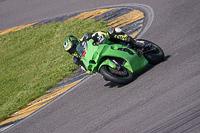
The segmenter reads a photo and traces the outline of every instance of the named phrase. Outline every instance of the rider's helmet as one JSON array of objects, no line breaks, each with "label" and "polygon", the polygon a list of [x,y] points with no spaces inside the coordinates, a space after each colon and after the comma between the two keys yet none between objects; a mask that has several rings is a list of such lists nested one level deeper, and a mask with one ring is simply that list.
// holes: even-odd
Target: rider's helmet
[{"label": "rider's helmet", "polygon": [[75,54],[77,45],[79,44],[79,41],[75,36],[71,35],[68,37],[67,38],[64,43],[63,46],[66,51],[72,55]]}]

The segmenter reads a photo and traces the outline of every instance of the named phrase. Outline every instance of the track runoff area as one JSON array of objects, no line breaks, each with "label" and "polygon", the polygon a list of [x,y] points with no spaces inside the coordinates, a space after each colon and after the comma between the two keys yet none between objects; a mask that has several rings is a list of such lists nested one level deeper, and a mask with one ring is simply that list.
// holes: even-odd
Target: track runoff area
[{"label": "track runoff area", "polygon": [[[39,25],[43,25],[48,24],[54,22],[64,22],[69,21],[73,19],[86,20],[90,19],[94,19],[98,21],[105,21],[107,22],[109,27],[111,28],[120,27],[122,30],[133,38],[138,37],[147,30],[151,23],[153,15],[151,8],[144,5],[131,4],[127,5],[121,5],[109,7],[105,7],[72,13],[58,17],[47,19],[37,22],[20,26],[15,27],[1,31],[0,30],[0,35],[6,34],[10,32],[14,32],[20,30],[21,30],[27,27],[35,27]],[[88,76],[86,73],[82,72],[72,77],[59,82],[60,85],[51,89],[43,96],[39,98],[28,104],[26,108],[20,110],[12,115],[11,116],[10,118],[0,122],[0,131],[3,131],[12,126],[21,120],[25,118],[41,108],[52,101],[59,96],[72,88],[78,84],[82,81]]]}]

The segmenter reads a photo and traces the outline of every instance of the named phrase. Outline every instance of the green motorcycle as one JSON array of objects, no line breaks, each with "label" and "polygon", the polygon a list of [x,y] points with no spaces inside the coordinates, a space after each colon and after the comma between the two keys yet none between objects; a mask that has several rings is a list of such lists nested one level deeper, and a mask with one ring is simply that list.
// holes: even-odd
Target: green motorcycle
[{"label": "green motorcycle", "polygon": [[140,41],[144,41],[146,45],[142,48],[129,48],[129,44],[124,45],[120,44],[115,44],[107,40],[105,44],[95,45],[94,40],[90,39],[87,43],[86,47],[86,51],[82,54],[82,60],[87,70],[93,72],[97,72],[102,74],[105,80],[109,80],[109,81],[121,84],[126,84],[132,81],[135,75],[141,72],[146,68],[148,64],[152,64],[155,65],[161,62],[164,58],[164,53],[162,49],[157,45],[156,44],[146,40],[141,39],[137,39]]}]

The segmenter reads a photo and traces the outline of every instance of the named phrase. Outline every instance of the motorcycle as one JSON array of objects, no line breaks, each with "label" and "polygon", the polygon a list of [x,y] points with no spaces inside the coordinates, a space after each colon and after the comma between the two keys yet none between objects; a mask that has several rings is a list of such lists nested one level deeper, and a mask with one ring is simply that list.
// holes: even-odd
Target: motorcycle
[{"label": "motorcycle", "polygon": [[138,74],[144,70],[147,66],[149,64],[155,65],[159,63],[164,60],[164,53],[162,49],[157,45],[154,43],[147,40],[142,39],[138,39],[138,41],[143,41],[145,44],[145,46],[141,48],[135,48],[137,47],[130,48],[129,44],[124,45],[120,44],[115,44],[111,42],[108,39],[104,44],[96,45],[95,46],[94,40],[90,39],[87,43],[86,50],[82,55],[82,60],[85,66],[86,70],[93,72],[101,73],[105,80],[120,84],[126,84],[131,82],[136,74]]}]

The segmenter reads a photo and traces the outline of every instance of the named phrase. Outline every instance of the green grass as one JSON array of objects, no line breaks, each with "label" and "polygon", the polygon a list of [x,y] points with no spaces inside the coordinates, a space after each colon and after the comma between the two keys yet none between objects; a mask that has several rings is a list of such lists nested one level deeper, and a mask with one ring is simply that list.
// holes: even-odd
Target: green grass
[{"label": "green grass", "polygon": [[27,28],[23,30],[9,33],[4,35],[0,35],[0,53],[1,57],[0,62],[0,121],[1,121],[7,118],[12,114],[20,109],[25,107],[28,103],[37,98],[45,94],[45,91],[55,86],[57,82],[67,77],[72,76],[72,72],[78,68],[72,61],[72,56],[65,52],[62,45],[67,36],[74,35],[80,39],[85,33],[92,33],[98,31],[108,31],[107,23],[101,22],[97,22],[93,20],[82,21],[78,20],[73,20],[65,23],[58,22],[46,25],[38,26],[34,28]]}]

